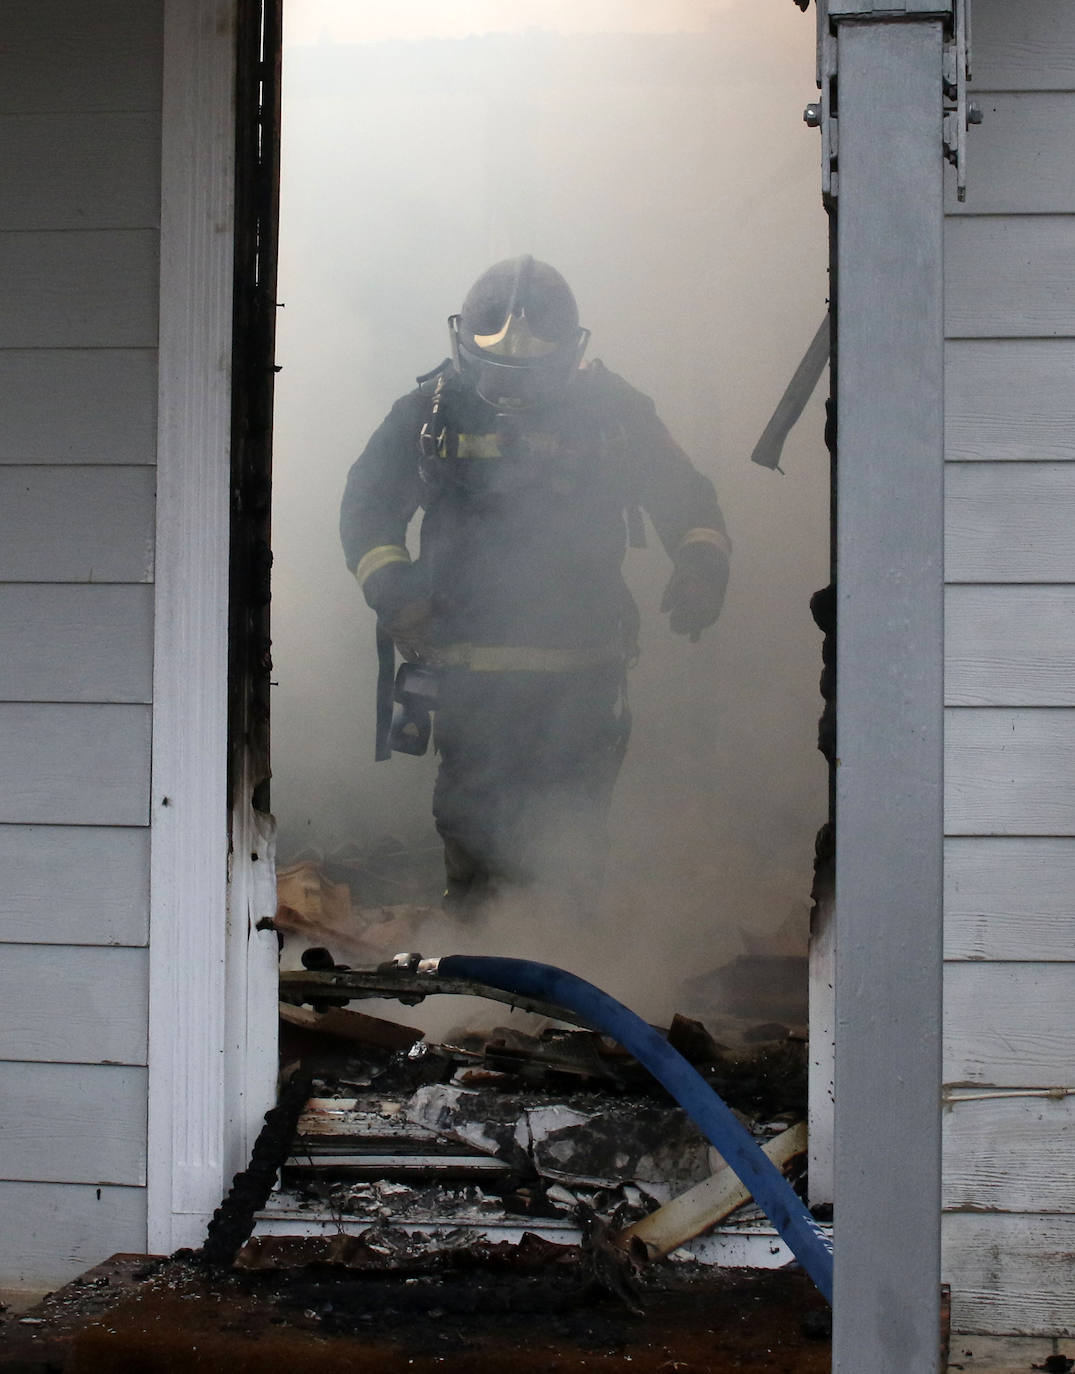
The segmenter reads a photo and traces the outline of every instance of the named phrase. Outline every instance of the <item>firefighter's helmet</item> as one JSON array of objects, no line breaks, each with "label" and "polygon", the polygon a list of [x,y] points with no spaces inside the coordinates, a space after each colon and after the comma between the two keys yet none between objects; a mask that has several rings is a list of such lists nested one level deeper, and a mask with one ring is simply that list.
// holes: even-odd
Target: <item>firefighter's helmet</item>
[{"label": "firefighter's helmet", "polygon": [[528,255],[499,262],[482,274],[467,294],[460,314],[449,317],[453,363],[486,401],[500,409],[527,408],[553,398],[569,384],[582,359],[590,332],[580,328],[575,298],[563,276],[551,266]]}]

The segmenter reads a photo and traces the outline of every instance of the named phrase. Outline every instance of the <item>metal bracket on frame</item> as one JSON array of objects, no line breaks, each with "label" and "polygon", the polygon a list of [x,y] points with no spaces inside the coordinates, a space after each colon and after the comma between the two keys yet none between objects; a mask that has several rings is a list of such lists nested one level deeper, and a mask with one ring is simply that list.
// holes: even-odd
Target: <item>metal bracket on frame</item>
[{"label": "metal bracket on frame", "polygon": [[[971,75],[971,0],[948,0],[947,4],[908,0],[817,0],[817,81],[821,99],[806,106],[803,117],[808,126],[821,129],[822,193],[825,200],[837,199],[839,187],[838,159],[839,145],[837,50],[837,27],[840,22],[869,20],[899,22],[928,15],[946,20],[946,34],[942,57],[943,111],[941,138],[943,155],[956,167],[958,201],[966,198],[966,138],[968,126],[982,122],[982,111],[967,99],[967,84]],[[809,0],[794,0],[804,10]]]},{"label": "metal bracket on frame", "polygon": [[943,49],[944,110],[943,123],[943,145],[945,157],[956,167],[957,199],[962,203],[966,197],[967,163],[966,145],[968,125],[982,123],[981,107],[967,101],[967,83],[971,77],[971,0],[954,0],[954,20]]}]

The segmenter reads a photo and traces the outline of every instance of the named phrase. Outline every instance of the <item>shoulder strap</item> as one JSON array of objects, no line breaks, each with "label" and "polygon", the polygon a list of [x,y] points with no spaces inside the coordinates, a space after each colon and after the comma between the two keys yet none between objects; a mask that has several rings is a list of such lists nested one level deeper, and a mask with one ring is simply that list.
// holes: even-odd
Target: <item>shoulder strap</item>
[{"label": "shoulder strap", "polygon": [[443,374],[452,370],[454,366],[450,358],[446,358],[433,369],[424,374],[420,375],[416,379],[417,385],[421,387]]},{"label": "shoulder strap", "polygon": [[427,379],[436,378],[435,384],[429,398],[429,411],[420,431],[418,440],[419,474],[427,487],[434,486],[438,475],[437,465],[441,458],[446,429],[441,417],[441,411],[450,370],[442,368],[430,375]]}]

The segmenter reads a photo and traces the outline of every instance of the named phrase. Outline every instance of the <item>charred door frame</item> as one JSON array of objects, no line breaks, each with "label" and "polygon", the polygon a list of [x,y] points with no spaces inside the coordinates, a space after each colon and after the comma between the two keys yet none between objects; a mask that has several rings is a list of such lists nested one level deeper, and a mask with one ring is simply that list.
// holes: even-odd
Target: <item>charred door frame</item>
[{"label": "charred door frame", "polygon": [[[148,1247],[155,1253],[197,1243],[232,1174],[245,1160],[254,1128],[275,1089],[276,940],[272,932],[257,932],[257,917],[275,909],[271,823],[254,805],[256,788],[268,773],[263,734],[268,665],[264,647],[266,565],[255,576],[257,540],[267,533],[267,506],[258,500],[259,480],[267,493],[272,329],[264,325],[275,297],[273,201],[256,174],[274,144],[279,26],[264,22],[261,0],[164,0],[159,387],[150,897],[147,1206]],[[267,121],[249,109],[262,90],[270,92]],[[267,36],[271,61],[261,61]]]}]

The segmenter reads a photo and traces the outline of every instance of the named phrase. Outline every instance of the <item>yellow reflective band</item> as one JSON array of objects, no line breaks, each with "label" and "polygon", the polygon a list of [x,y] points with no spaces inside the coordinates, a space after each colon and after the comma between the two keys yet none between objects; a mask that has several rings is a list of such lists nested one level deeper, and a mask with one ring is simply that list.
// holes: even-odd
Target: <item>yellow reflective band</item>
[{"label": "yellow reflective band", "polygon": [[460,667],[476,672],[565,672],[598,666],[605,663],[623,662],[623,649],[613,646],[579,649],[563,649],[526,646],[457,644],[433,647],[422,659],[435,667]]},{"label": "yellow reflective band", "polygon": [[394,563],[410,563],[411,559],[406,547],[395,545],[373,547],[362,557],[355,569],[355,576],[359,586],[363,586],[368,577],[385,566]]},{"label": "yellow reflective band", "polygon": [[730,558],[732,547],[731,541],[724,532],[709,528],[699,527],[687,531],[681,539],[677,547],[677,551],[691,544],[698,543],[707,543],[721,550],[726,558]]},{"label": "yellow reflective band", "polygon": [[[498,435],[494,433],[478,434],[468,434],[460,433],[457,438],[456,456],[461,459],[496,459],[503,456]],[[560,439],[555,433],[524,431],[519,437],[519,445],[531,456],[551,457],[560,451]]]},{"label": "yellow reflective band", "polygon": [[458,439],[457,457],[471,459],[494,459],[502,456],[497,435],[493,433],[472,435],[459,433]]}]

